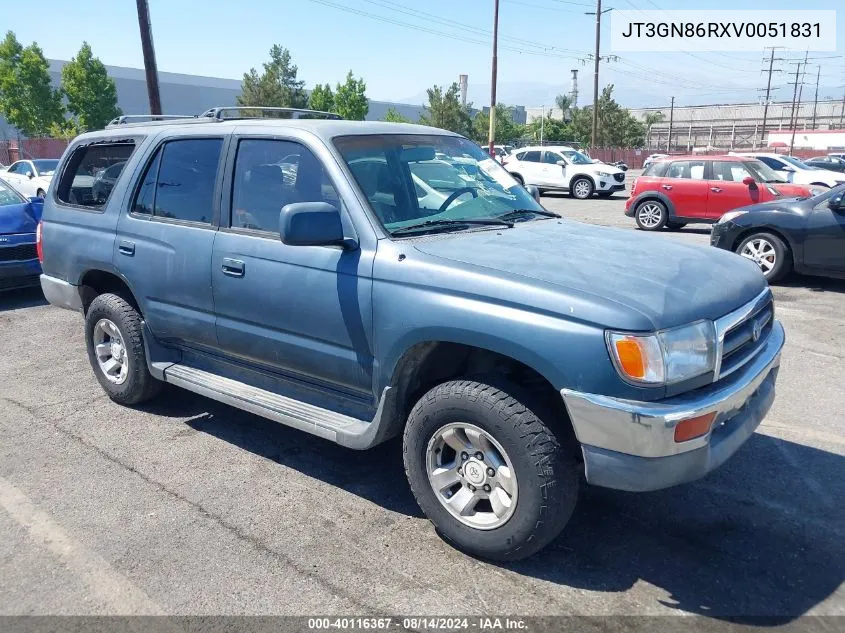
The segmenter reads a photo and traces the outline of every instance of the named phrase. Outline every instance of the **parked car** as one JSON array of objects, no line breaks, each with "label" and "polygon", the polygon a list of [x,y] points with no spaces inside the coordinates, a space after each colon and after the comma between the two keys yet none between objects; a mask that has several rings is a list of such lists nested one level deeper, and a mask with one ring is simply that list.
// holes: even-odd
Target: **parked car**
[{"label": "parked car", "polygon": [[[515,560],[539,551],[560,533],[573,513],[581,478],[600,486],[633,491],[653,490],[697,479],[726,461],[751,434],[771,406],[785,334],[774,316],[771,291],[755,263],[718,250],[667,241],[657,249],[649,236],[571,222],[545,209],[512,177],[473,142],[445,130],[408,124],[309,119],[230,120],[235,108],[222,108],[192,122],[129,124],[79,136],[67,149],[58,181],[49,190],[41,229],[42,287],[51,304],[83,312],[86,350],[96,378],[112,400],[131,407],[155,396],[163,383],[171,383],[354,449],[367,449],[401,435],[406,474],[420,507],[449,542],[479,557]],[[87,197],[87,206],[70,201],[75,172],[94,151],[127,161],[106,201]],[[467,166],[465,184],[437,202],[418,192],[414,178],[443,180],[439,170],[413,170],[440,154]],[[277,163],[295,154],[295,180],[287,186]]]},{"label": "parked car", "polygon": [[634,218],[640,229],[650,231],[659,230],[663,228],[678,229],[689,223],[714,223],[725,213],[741,206],[786,197],[809,196],[813,193],[809,187],[791,184],[760,161],[738,156],[672,156],[653,162],[633,183],[630,196],[625,205],[625,215]]},{"label": "parked car", "polygon": [[[97,200],[107,200],[110,193],[125,164],[125,161],[115,163],[108,167],[99,171],[93,178],[91,185],[92,195]],[[79,180],[76,181],[78,186]]]},{"label": "parked car", "polygon": [[43,207],[42,200],[38,198],[28,199],[4,180],[0,178],[0,291],[8,290],[38,285],[41,270],[36,251],[36,239],[37,225],[41,218]]},{"label": "parked car", "polygon": [[812,197],[780,200],[745,207],[726,214],[712,227],[711,240],[713,246],[733,251],[757,263],[768,280],[773,283],[794,270],[800,273],[845,278],[845,185],[843,185]]},{"label": "parked car", "polygon": [[494,150],[495,158],[501,163],[503,159],[513,151],[514,147],[511,145],[494,145]]},{"label": "parked car", "polygon": [[613,166],[593,162],[589,157],[569,146],[523,147],[505,158],[504,167],[521,184],[538,186],[541,193],[546,190],[555,190],[568,192],[573,198],[584,199],[591,198],[594,193],[602,197],[609,197],[614,193],[625,189],[625,175],[623,171]]},{"label": "parked car", "polygon": [[829,170],[811,167],[795,157],[773,153],[732,153],[732,155],[743,156],[757,159],[782,175],[790,182],[798,184],[821,186],[830,188],[845,183],[845,174]]},{"label": "parked car", "polygon": [[648,156],[644,161],[643,165],[643,169],[648,168],[654,161],[668,157],[668,154],[655,153]]},{"label": "parked car", "polygon": [[845,173],[845,159],[837,156],[829,155],[827,156],[818,156],[804,161],[808,166],[825,170]]},{"label": "parked car", "polygon": [[12,163],[3,176],[5,180],[25,196],[30,197],[44,197],[47,191],[59,160],[45,159],[36,159],[34,160],[20,160]]}]

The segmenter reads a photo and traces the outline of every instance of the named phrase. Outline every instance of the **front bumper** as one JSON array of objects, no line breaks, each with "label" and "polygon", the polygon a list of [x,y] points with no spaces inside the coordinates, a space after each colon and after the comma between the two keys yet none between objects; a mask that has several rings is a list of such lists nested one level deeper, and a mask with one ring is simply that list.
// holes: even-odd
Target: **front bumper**
[{"label": "front bumper", "polygon": [[739,235],[745,228],[740,226],[731,221],[726,222],[716,223],[712,225],[710,239],[710,245],[727,250],[733,250],[733,247],[736,242]]},{"label": "front bumper", "polygon": [[[751,435],[766,415],[774,399],[775,387],[785,335],[780,323],[775,321],[767,342],[755,359],[729,377],[707,387],[658,402],[640,402],[562,389],[561,393],[583,451],[587,481],[596,485],[630,491],[644,491],[661,489],[700,478],[724,463]],[[712,412],[717,414],[710,432],[704,436],[680,443],[674,441],[675,426],[684,420]]]},{"label": "front bumper", "polygon": [[622,182],[618,182],[613,179],[602,179],[597,180],[596,187],[596,191],[611,192],[625,191],[625,184],[624,179]]}]

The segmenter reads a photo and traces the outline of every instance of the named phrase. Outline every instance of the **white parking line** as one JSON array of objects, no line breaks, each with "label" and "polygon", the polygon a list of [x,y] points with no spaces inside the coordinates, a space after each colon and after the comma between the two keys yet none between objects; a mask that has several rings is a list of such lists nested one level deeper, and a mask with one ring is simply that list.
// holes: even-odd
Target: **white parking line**
[{"label": "white parking line", "polygon": [[91,593],[91,598],[100,605],[104,612],[113,615],[163,615],[165,611],[144,592],[114,568],[102,557],[75,540],[51,517],[33,504],[26,495],[5,479],[0,476],[0,506],[19,524],[26,529],[31,539],[60,559],[67,569],[86,584]]}]

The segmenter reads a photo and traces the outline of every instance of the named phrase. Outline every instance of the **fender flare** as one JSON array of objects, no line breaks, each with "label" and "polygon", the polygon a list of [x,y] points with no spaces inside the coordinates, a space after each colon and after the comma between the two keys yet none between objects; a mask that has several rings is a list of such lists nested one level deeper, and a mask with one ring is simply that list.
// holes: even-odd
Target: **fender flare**
[{"label": "fender flare", "polygon": [[667,214],[669,218],[677,217],[676,209],[671,199],[662,192],[650,190],[637,195],[630,205],[631,213],[631,217],[635,216],[637,207],[643,202],[647,200],[656,200],[664,204],[667,209]]}]

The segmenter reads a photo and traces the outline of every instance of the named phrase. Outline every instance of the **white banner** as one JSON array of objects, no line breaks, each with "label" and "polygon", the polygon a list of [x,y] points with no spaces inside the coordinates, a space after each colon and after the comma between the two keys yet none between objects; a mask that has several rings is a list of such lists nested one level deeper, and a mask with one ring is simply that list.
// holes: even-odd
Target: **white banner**
[{"label": "white banner", "polygon": [[761,51],[765,48],[774,46],[796,51],[836,51],[836,10],[621,10],[614,9],[611,14],[611,52],[636,51]]}]

